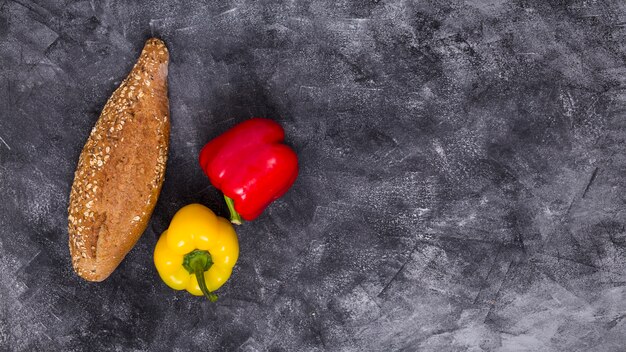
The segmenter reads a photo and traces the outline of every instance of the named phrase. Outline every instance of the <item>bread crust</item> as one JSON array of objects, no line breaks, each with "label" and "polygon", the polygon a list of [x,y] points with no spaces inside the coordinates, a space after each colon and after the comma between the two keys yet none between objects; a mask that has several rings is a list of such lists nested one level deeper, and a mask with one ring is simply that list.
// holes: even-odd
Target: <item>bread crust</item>
[{"label": "bread crust", "polygon": [[129,74],[108,100],[80,155],[70,194],[68,217],[69,247],[74,269],[79,276],[89,281],[102,281],[110,275],[136,243],[146,228],[163,184],[168,151],[170,126],[167,81],[169,54],[164,42],[153,37],[147,41],[138,60]]}]

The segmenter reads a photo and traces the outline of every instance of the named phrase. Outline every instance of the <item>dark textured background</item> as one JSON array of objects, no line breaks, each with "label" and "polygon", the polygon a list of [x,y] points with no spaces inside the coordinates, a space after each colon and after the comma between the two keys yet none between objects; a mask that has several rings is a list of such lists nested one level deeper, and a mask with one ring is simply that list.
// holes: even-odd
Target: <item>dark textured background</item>
[{"label": "dark textured background", "polygon": [[[0,350],[269,351],[622,351],[626,350],[626,4],[622,1],[331,1],[212,1],[208,4],[174,1],[136,2],[11,0],[0,2]],[[148,229],[118,270],[102,284],[86,283],[73,274],[69,256],[66,225],[68,196],[78,155],[107,98],[129,71],[146,39],[152,35],[162,37],[170,48],[171,150],[164,188]],[[196,157],[203,144],[234,124],[255,115],[279,120],[300,157],[301,173],[293,189],[255,221],[239,227],[241,258],[217,305],[168,288],[159,279],[152,263],[152,249],[177,209],[190,202],[202,202],[225,216],[225,205],[197,166]]]}]

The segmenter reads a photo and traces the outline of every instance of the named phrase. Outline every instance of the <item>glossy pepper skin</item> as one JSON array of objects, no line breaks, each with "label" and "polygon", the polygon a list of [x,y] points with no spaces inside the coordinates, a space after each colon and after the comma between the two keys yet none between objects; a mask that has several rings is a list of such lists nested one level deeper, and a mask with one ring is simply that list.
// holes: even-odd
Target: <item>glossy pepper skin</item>
[{"label": "glossy pepper skin", "polygon": [[296,180],[298,173],[298,157],[292,149],[283,143],[285,135],[283,128],[273,120],[261,118],[252,118],[237,125],[206,144],[201,151],[199,159],[201,167],[214,186],[223,192],[231,214],[231,222],[240,223],[239,213],[245,220],[251,221],[258,217],[269,204],[286,193]]},{"label": "glossy pepper skin", "polygon": [[227,219],[217,216],[208,208],[199,204],[190,204],[180,209],[173,218],[167,230],[163,232],[156,245],[154,252],[154,262],[161,279],[170,287],[176,290],[186,290],[190,293],[197,296],[204,295],[212,301],[216,300],[217,296],[211,292],[218,289],[227,281],[238,258],[239,252],[238,239],[233,227]]}]

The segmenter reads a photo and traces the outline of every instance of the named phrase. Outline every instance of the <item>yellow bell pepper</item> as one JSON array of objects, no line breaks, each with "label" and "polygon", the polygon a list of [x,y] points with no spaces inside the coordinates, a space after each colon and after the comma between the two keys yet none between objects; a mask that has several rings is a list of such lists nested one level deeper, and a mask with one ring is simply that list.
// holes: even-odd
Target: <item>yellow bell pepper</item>
[{"label": "yellow bell pepper", "polygon": [[189,293],[198,296],[204,295],[213,302],[218,298],[213,292],[227,281],[238,258],[239,252],[239,246],[237,236],[234,229],[229,220],[217,216],[208,208],[199,204],[190,204],[180,209],[173,218],[168,229],[163,232],[156,245],[154,253],[154,262],[161,279],[170,287],[176,290],[186,289]]}]

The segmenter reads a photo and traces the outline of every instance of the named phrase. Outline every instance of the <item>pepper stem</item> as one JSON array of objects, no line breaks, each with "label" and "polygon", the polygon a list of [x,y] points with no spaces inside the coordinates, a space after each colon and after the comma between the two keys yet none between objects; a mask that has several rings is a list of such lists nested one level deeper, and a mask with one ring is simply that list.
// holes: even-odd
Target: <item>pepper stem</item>
[{"label": "pepper stem", "polygon": [[200,288],[204,295],[212,302],[216,302],[218,298],[219,297],[215,294],[210,292],[206,286],[205,278],[204,277],[204,272],[206,272],[202,270],[200,266],[196,266],[195,271],[195,275],[197,279]]},{"label": "pepper stem", "polygon": [[230,213],[230,222],[236,225],[241,225],[242,223],[242,218],[240,214],[235,210],[234,203],[233,199],[225,195],[223,195]]},{"label": "pepper stem", "polygon": [[191,274],[195,275],[199,286],[203,294],[212,302],[217,301],[218,297],[209,291],[206,285],[204,274],[213,264],[211,255],[208,251],[196,249],[191,252],[186,254],[183,261],[183,267]]}]

